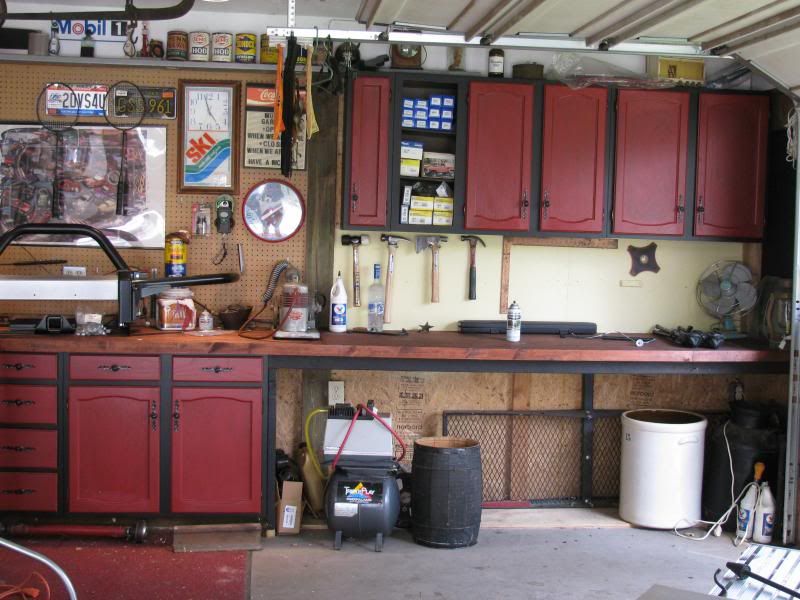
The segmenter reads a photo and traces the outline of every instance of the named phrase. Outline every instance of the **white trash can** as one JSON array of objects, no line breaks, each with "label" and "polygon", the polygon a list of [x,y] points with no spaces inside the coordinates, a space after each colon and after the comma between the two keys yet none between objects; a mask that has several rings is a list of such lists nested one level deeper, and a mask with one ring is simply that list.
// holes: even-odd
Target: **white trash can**
[{"label": "white trash can", "polygon": [[671,529],[676,526],[689,527],[701,519],[701,504],[706,418],[699,414],[683,411],[660,409],[639,409],[625,412],[622,416],[622,438],[619,515],[622,519],[637,526],[659,529]]}]

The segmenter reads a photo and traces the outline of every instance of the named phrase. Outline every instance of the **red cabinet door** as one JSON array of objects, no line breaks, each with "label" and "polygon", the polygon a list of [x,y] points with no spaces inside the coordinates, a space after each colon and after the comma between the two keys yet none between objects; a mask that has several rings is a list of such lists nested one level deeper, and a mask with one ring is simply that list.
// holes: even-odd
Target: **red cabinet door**
[{"label": "red cabinet door", "polygon": [[532,85],[488,82],[470,82],[469,87],[468,144],[465,228],[501,231],[525,231],[529,230],[530,212],[534,89]]},{"label": "red cabinet door", "polygon": [[686,184],[689,92],[621,90],[618,97],[616,167],[613,228],[615,233],[669,235],[681,235],[684,231],[685,193]]},{"label": "red cabinet door", "polygon": [[125,387],[74,387],[69,388],[68,429],[69,465],[69,512],[159,512],[159,424],[158,420],[159,388]]},{"label": "red cabinet door", "polygon": [[262,401],[260,389],[238,389],[216,388],[210,389],[178,388],[173,391],[172,456],[172,512],[185,513],[197,512],[208,513],[259,513],[261,506],[261,447]]},{"label": "red cabinet door", "polygon": [[767,135],[769,102],[766,96],[723,94],[701,94],[699,104],[699,126],[697,164],[695,234],[701,236],[760,238],[763,233]]},{"label": "red cabinet door", "polygon": [[350,175],[349,188],[346,192],[345,199],[349,208],[349,224],[355,226],[386,226],[389,168],[388,160],[390,121],[390,81],[388,77],[359,77],[353,82],[352,91],[350,141]]},{"label": "red cabinet door", "polygon": [[547,231],[599,233],[603,230],[604,185],[607,99],[607,89],[595,88],[573,90],[564,86],[548,85],[545,90],[541,197],[540,208],[540,230]]}]

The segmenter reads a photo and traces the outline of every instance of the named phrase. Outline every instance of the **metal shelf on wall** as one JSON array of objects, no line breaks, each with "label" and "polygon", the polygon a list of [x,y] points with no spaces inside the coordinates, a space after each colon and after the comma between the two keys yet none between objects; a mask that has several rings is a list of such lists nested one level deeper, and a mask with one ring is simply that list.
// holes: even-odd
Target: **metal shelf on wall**
[{"label": "metal shelf on wall", "polygon": [[7,53],[0,53],[0,63],[5,62],[57,65],[106,66],[114,66],[138,68],[181,69],[215,70],[230,71],[268,71],[273,73],[276,69],[276,65],[257,63],[243,63],[200,61],[179,61],[149,58],[116,58],[68,56],[47,56]]}]

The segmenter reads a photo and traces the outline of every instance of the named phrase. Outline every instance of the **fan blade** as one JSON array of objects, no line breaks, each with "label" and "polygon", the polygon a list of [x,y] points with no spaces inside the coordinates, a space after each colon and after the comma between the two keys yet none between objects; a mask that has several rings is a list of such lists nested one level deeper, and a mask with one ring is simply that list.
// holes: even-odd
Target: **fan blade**
[{"label": "fan blade", "polygon": [[710,309],[715,313],[721,315],[726,315],[734,308],[736,304],[736,299],[732,296],[723,296],[717,300],[709,303]]},{"label": "fan blade", "polygon": [[749,268],[740,263],[735,263],[729,271],[728,274],[728,278],[735,284],[739,284],[745,282],[752,282],[752,274]]},{"label": "fan blade", "polygon": [[720,297],[721,295],[720,281],[716,274],[712,274],[701,281],[701,289],[703,294],[710,300],[714,300]]},{"label": "fan blade", "polygon": [[757,298],[757,291],[755,287],[749,283],[743,282],[744,283],[739,283],[736,289],[735,298],[738,303],[738,308],[741,310],[748,310],[754,306]]}]

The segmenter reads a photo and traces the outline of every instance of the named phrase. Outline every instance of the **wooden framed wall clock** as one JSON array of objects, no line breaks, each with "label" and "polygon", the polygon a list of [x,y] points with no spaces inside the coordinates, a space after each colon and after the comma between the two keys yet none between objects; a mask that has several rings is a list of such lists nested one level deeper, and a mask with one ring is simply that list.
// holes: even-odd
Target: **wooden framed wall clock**
[{"label": "wooden framed wall clock", "polygon": [[240,84],[235,82],[180,81],[179,82],[180,118],[180,149],[178,193],[227,192],[233,194],[238,193],[239,128],[240,114],[239,108]]}]

